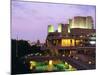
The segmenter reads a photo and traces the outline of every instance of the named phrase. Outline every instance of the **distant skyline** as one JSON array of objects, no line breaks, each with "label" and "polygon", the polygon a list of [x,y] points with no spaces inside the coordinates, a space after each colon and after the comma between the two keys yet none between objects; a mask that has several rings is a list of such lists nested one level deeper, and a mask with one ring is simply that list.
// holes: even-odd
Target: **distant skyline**
[{"label": "distant skyline", "polygon": [[11,31],[11,38],[16,39],[18,37],[20,39],[34,41],[32,42],[39,40],[41,41],[39,42],[45,42],[46,37],[48,32],[47,33],[47,29],[48,25],[53,25],[56,31],[57,27],[58,29],[58,24],[61,23],[68,23],[68,19],[72,19],[75,16],[92,16],[94,21],[94,27],[96,26],[95,23],[96,22],[95,19],[95,6],[85,5],[77,5],[63,4],[55,3],[57,4],[51,3],[42,3],[23,1],[12,1],[12,13],[11,11],[12,16]]}]

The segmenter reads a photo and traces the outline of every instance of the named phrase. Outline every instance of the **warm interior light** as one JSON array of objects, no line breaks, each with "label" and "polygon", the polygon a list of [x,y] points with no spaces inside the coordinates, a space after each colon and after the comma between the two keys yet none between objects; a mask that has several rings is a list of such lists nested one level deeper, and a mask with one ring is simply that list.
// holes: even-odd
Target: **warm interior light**
[{"label": "warm interior light", "polygon": [[70,39],[62,39],[62,46],[71,46],[71,42]]},{"label": "warm interior light", "polygon": [[72,39],[72,44],[70,45],[75,46],[75,41],[76,40]]},{"label": "warm interior light", "polygon": [[67,46],[67,40],[66,39],[62,39],[62,46]]},{"label": "warm interior light", "polygon": [[81,40],[76,40],[76,45],[79,45],[80,41]]},{"label": "warm interior light", "polygon": [[70,46],[71,44],[70,39],[67,39],[67,46]]}]

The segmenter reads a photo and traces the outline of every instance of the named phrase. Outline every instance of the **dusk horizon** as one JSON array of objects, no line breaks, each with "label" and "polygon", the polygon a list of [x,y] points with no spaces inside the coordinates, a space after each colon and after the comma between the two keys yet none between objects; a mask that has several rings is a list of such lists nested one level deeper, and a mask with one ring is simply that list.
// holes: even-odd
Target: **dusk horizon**
[{"label": "dusk horizon", "polygon": [[94,29],[96,25],[95,24],[95,6],[83,5],[78,5],[64,4],[44,3],[31,2],[17,1],[12,1],[12,23],[11,27],[12,25],[11,34],[12,36],[11,37],[12,39],[16,39],[19,38],[17,39],[30,40],[32,42],[37,42],[35,41],[40,40],[40,42],[44,43],[46,39],[48,33],[47,28],[48,30],[48,25],[53,25],[55,29],[53,30],[57,30],[59,22],[60,23],[62,23],[67,24],[69,19],[71,19],[76,16],[84,16],[84,17],[88,16],[92,16],[94,24]]}]

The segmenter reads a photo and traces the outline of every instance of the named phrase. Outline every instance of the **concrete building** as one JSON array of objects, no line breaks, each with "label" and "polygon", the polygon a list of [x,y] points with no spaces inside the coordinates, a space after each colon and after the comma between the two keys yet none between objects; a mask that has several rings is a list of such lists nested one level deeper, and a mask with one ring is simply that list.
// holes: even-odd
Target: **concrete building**
[{"label": "concrete building", "polygon": [[58,32],[61,33],[62,29],[62,24],[60,24],[62,23],[58,24]]},{"label": "concrete building", "polygon": [[53,32],[54,32],[54,28],[53,25],[48,25],[48,33]]},{"label": "concrete building", "polygon": [[68,33],[68,28],[69,24],[64,24],[60,23],[59,25],[58,23],[58,31],[60,34],[61,32],[63,36],[66,36]]},{"label": "concrete building", "polygon": [[91,16],[87,16],[86,19],[86,25],[88,28],[89,29],[93,29],[94,28],[93,25],[93,20]]},{"label": "concrete building", "polygon": [[74,35],[79,36],[87,36],[91,35],[97,31],[94,29],[89,29],[77,28],[74,28],[70,29],[70,35],[76,36]]},{"label": "concrete building", "polygon": [[82,16],[76,16],[72,19],[69,19],[70,29],[73,28],[78,28],[91,29],[93,28],[93,20],[91,16],[84,17]]},{"label": "concrete building", "polygon": [[[92,56],[93,54],[95,55],[96,39],[96,31],[97,30],[93,29],[93,23],[92,18],[88,16],[89,17],[85,17],[78,16],[74,17],[74,20],[72,19],[69,20],[69,24],[59,24],[58,27],[58,31],[50,33],[48,33],[46,40],[46,45],[49,50],[50,50],[52,56],[53,55],[64,55],[62,54],[69,56],[73,56],[77,54],[77,53],[88,54]],[[70,29],[70,34],[69,32]]]}]

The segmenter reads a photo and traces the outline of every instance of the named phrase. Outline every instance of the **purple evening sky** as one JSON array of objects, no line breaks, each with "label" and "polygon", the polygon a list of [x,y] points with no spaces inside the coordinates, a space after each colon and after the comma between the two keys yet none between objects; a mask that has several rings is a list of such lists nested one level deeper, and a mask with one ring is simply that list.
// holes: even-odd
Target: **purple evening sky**
[{"label": "purple evening sky", "polygon": [[32,2],[16,1],[12,1],[12,24],[11,29],[12,27],[11,32],[12,30],[11,34],[13,39],[16,39],[18,35],[19,40],[20,39],[28,40],[33,41],[41,40],[39,41],[44,42],[46,38],[47,34],[47,28],[49,24],[55,25],[54,26],[55,30],[56,30],[59,23],[67,23],[69,18],[73,18],[73,17],[78,15],[79,16],[92,16],[94,20],[94,28],[95,26],[95,6],[83,5],[74,5],[62,4],[46,3],[40,3]]}]

